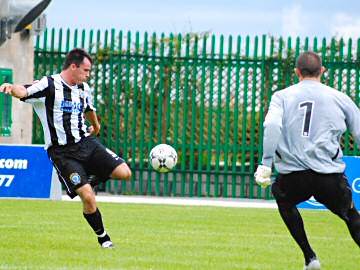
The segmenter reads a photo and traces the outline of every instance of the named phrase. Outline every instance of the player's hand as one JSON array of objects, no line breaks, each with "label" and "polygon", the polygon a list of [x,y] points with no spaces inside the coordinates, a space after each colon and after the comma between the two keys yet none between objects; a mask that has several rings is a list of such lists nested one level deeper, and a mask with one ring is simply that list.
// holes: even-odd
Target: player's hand
[{"label": "player's hand", "polygon": [[259,165],[254,175],[256,183],[262,187],[263,188],[265,188],[271,184],[271,173],[272,171],[270,167],[262,165]]},{"label": "player's hand", "polygon": [[11,96],[12,92],[12,84],[6,83],[5,83],[1,85],[0,88],[0,92],[2,92],[6,94],[10,94]]},{"label": "player's hand", "polygon": [[91,126],[88,127],[88,132],[92,135],[98,136],[97,135],[99,134],[100,130],[100,125],[95,128],[92,124]]}]

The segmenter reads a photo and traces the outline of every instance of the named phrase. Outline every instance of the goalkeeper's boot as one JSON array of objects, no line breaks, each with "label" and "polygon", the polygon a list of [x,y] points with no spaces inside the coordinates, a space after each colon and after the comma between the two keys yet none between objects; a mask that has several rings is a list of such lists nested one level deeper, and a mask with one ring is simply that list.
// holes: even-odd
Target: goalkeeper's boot
[{"label": "goalkeeper's boot", "polygon": [[110,249],[114,248],[114,246],[109,236],[105,231],[104,234],[105,235],[98,236],[98,241],[102,248],[106,248]]},{"label": "goalkeeper's boot", "polygon": [[319,260],[317,258],[313,258],[308,264],[304,266],[304,270],[319,270],[322,268],[320,268],[321,266]]}]

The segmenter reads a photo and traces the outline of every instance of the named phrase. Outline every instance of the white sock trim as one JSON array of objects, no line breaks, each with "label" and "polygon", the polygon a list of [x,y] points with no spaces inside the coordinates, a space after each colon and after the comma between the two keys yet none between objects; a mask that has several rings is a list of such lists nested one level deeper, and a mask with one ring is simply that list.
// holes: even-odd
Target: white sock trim
[{"label": "white sock trim", "polygon": [[104,231],[101,235],[96,235],[101,238],[105,236],[107,233],[105,230]]}]

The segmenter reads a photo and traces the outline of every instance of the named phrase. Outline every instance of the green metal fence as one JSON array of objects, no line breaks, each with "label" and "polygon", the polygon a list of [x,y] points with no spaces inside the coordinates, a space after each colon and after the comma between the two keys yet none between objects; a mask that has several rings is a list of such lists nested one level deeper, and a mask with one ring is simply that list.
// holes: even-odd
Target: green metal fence
[{"label": "green metal fence", "polygon": [[[271,198],[270,191],[261,189],[253,183],[253,173],[262,154],[262,123],[273,93],[297,81],[293,72],[296,57],[303,51],[310,49],[319,53],[327,70],[324,75],[324,82],[346,93],[359,105],[359,84],[360,40],[310,39],[287,39],[264,36],[251,38],[217,36],[206,34],[164,35],[109,31],[67,31],[51,29],[37,39],[35,51],[35,78],[61,71],[61,66],[66,52],[75,47],[82,47],[88,50],[94,58],[90,84],[94,89],[95,104],[102,123],[101,140],[110,148],[126,159],[134,172],[132,180],[128,182],[108,181],[104,190],[118,194],[148,194],[166,196],[194,196],[246,198]],[[179,159],[176,170],[167,174],[159,174],[150,169],[147,158],[151,148],[158,143],[169,143],[178,151]],[[343,142],[346,154],[355,155],[358,151],[350,135],[346,134]],[[34,143],[42,142],[42,132],[39,121],[35,118],[33,139]]]},{"label": "green metal fence", "polygon": [[[11,96],[0,93],[0,136],[10,136],[11,134],[11,129],[12,119],[11,115],[12,105],[12,98]],[[13,79],[12,75],[12,71],[13,70],[9,69],[0,68],[0,84],[8,82],[8,83],[12,83]]]}]

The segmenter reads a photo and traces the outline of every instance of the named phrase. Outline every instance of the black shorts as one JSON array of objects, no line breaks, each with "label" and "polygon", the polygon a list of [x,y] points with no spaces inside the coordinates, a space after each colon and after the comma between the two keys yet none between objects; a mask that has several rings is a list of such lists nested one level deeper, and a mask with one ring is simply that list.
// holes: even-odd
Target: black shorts
[{"label": "black shorts", "polygon": [[102,182],[108,180],[112,172],[116,167],[124,162],[124,160],[108,149],[101,144],[96,137],[92,136],[82,138],[80,142],[73,144],[61,146],[51,146],[47,151],[49,157],[58,173],[59,179],[66,189],[67,194],[72,198],[77,197],[76,189],[77,189],[85,184],[89,183],[89,175],[94,175]]},{"label": "black shorts", "polygon": [[292,207],[307,200],[312,196],[319,202],[323,204],[334,213],[340,216],[345,216],[349,209],[354,207],[352,199],[352,192],[346,177],[343,173],[323,174],[318,173],[311,170],[306,170],[304,171],[299,171],[288,174],[279,174],[272,186],[272,192],[279,206]]}]

